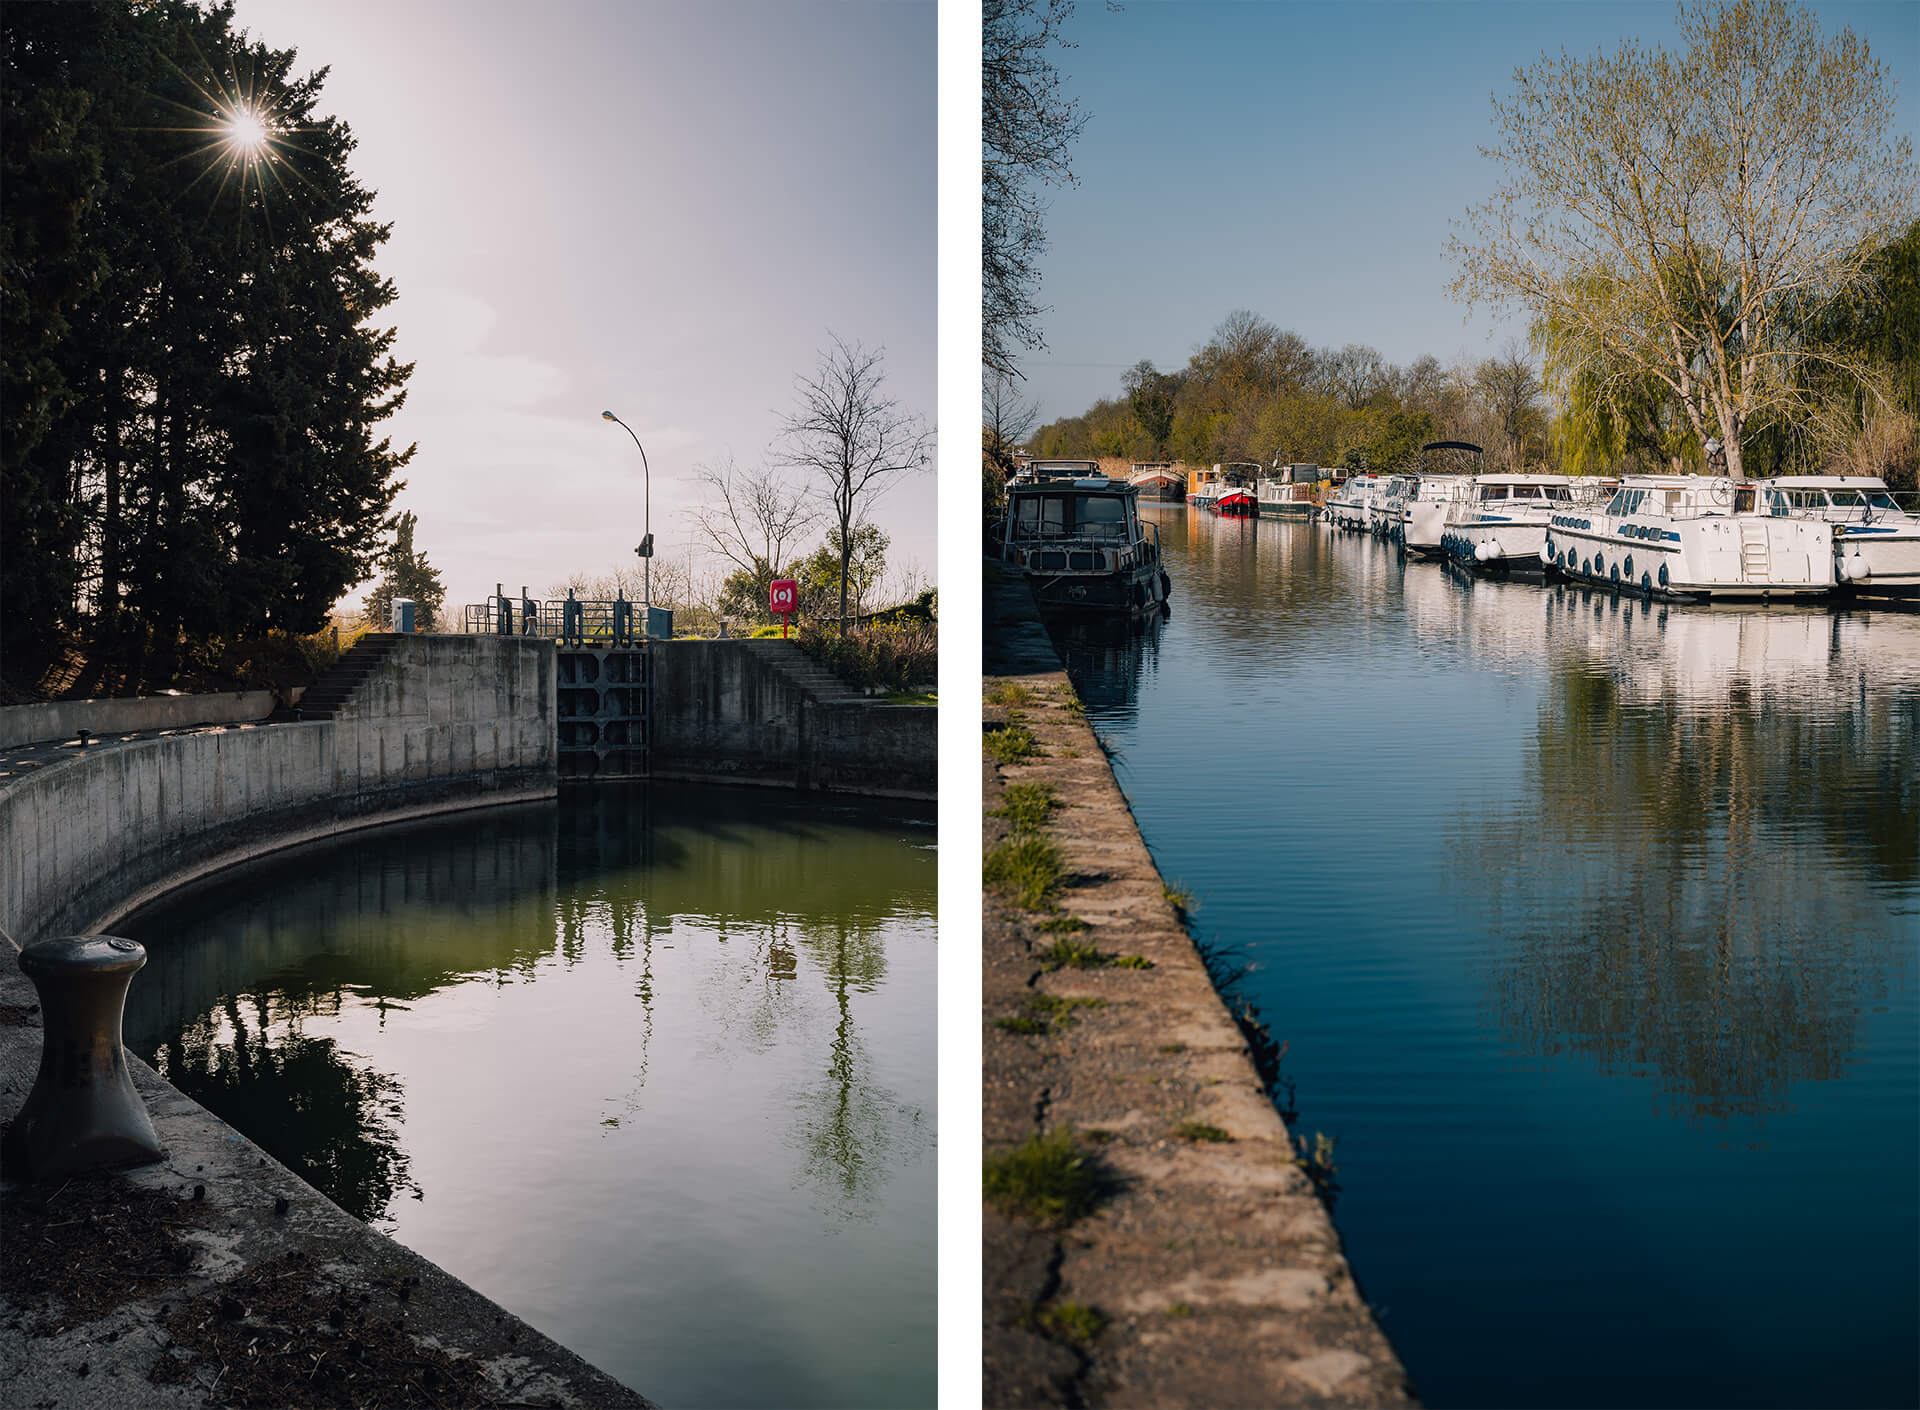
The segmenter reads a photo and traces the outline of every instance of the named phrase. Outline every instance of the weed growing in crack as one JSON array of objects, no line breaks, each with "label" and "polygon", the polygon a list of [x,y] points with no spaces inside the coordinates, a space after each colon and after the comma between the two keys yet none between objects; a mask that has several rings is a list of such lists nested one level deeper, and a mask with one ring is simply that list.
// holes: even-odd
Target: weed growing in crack
[{"label": "weed growing in crack", "polygon": [[1039,1323],[1043,1329],[1056,1338],[1083,1345],[1094,1340],[1109,1323],[1110,1319],[1096,1308],[1084,1304],[1065,1302],[1043,1309],[1038,1316]]},{"label": "weed growing in crack", "polygon": [[1069,1224],[1091,1212],[1100,1201],[1101,1183],[1097,1170],[1076,1146],[1071,1131],[1062,1128],[1048,1134],[1036,1134],[1015,1148],[987,1157],[982,1165],[984,1198],[1006,1215],[1053,1227]]}]

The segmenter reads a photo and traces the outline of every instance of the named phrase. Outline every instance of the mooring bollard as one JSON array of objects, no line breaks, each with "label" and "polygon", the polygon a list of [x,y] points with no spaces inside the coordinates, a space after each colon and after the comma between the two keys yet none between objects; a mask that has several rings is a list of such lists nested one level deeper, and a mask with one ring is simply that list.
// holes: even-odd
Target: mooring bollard
[{"label": "mooring bollard", "polygon": [[98,935],[54,938],[29,945],[20,953],[19,966],[32,980],[39,995],[44,1027],[43,1048],[36,1082],[7,1136],[7,1164],[29,1180],[44,1180],[92,1169],[149,1163],[166,1158],[145,1107],[133,1085],[122,1042],[123,1003],[133,976],[146,962],[144,947],[132,940]]}]

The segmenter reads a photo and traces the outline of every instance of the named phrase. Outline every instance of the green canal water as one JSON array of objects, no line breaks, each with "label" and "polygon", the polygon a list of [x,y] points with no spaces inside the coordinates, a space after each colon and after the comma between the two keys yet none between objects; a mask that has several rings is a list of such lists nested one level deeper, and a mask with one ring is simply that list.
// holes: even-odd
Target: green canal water
[{"label": "green canal water", "polygon": [[383,830],[251,868],[140,916],[128,928],[151,956],[128,1002],[127,1041],[178,1086],[249,1135],[342,1206],[449,1270],[620,1380],[669,1407],[928,1407],[935,1402],[935,855],[932,811],[806,800],[762,791],[618,786],[566,794],[558,804],[479,812],[425,827]]},{"label": "green canal water", "polygon": [[1069,667],[1163,874],[1195,893],[1197,937],[1226,956],[1279,1043],[1296,1133],[1338,1137],[1335,1218],[1364,1291],[1429,1406],[1913,1407],[1920,1389],[1920,614],[1819,608],[1669,608],[1536,582],[1477,582],[1321,525],[1236,521],[1171,505],[1157,508],[1173,583],[1173,616],[1142,635],[1063,634]]}]

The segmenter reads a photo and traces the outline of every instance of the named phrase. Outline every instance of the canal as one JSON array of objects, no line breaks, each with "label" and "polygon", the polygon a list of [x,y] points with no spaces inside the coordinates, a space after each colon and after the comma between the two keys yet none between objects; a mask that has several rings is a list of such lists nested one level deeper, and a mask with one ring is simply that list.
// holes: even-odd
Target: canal
[{"label": "canal", "polygon": [[1193,893],[1195,936],[1224,958],[1279,1043],[1296,1134],[1337,1137],[1335,1218],[1362,1286],[1429,1406],[1914,1406],[1920,1357],[1920,614],[1819,609],[1671,608],[1530,582],[1477,582],[1321,525],[1227,520],[1181,506],[1155,506],[1173,579],[1173,616],[1142,634],[1063,633],[1069,668],[1164,877]]},{"label": "canal", "polygon": [[463,1279],[594,1364],[666,1406],[931,1406],[935,1399],[935,854],[932,810],[810,799],[756,790],[617,786],[563,793],[559,804],[475,813],[427,827],[387,828],[249,869],[140,915],[123,930],[147,943],[150,960],[129,999],[127,1045],[342,1206]]}]

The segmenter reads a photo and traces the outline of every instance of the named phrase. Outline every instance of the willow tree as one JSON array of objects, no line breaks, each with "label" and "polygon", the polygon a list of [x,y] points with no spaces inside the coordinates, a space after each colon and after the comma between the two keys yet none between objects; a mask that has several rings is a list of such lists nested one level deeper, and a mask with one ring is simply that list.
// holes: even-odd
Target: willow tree
[{"label": "willow tree", "polygon": [[1512,96],[1494,102],[1495,142],[1483,152],[1505,169],[1505,181],[1449,244],[1460,271],[1451,288],[1471,301],[1517,304],[1536,318],[1554,320],[1602,393],[1617,382],[1650,379],[1668,390],[1700,443],[1718,438],[1732,476],[1742,477],[1742,444],[1753,428],[1803,411],[1810,362],[1843,376],[1866,375],[1858,355],[1816,337],[1827,311],[1859,289],[1873,254],[1910,218],[1916,188],[1911,143],[1893,135],[1894,99],[1886,71],[1850,29],[1824,36],[1811,12],[1782,0],[1740,0],[1679,8],[1680,53],[1629,43],[1613,56],[1547,58],[1516,73]]}]

